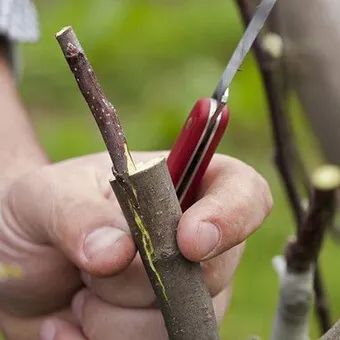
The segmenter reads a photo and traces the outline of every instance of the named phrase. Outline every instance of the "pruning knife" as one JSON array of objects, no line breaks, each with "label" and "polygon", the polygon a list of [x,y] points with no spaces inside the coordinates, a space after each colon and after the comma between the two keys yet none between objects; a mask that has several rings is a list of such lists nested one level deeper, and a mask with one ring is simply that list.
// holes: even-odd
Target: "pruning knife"
[{"label": "pruning knife", "polygon": [[193,107],[183,127],[168,156],[167,163],[172,180],[175,187],[180,204],[183,212],[194,202],[196,190],[219,144],[228,124],[230,112],[227,103],[229,95],[229,88],[230,84],[266,21],[277,0],[262,0],[246,30],[223,73],[218,84],[211,97],[203,98],[199,99]]}]

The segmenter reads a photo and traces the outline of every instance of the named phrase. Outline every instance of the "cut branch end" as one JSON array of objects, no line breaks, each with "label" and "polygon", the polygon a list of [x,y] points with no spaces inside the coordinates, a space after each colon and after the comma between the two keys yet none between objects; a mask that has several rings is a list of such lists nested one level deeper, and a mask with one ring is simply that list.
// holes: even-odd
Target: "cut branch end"
[{"label": "cut branch end", "polygon": [[113,172],[116,177],[125,177],[135,169],[134,163],[129,151],[124,133],[120,123],[116,109],[109,101],[102,90],[91,65],[87,58],[85,53],[71,26],[67,26],[62,29],[56,34],[56,38],[59,44],[67,62],[77,82],[79,88],[98,126],[103,138],[113,163]]},{"label": "cut branch end", "polygon": [[312,176],[312,183],[315,188],[322,191],[326,191],[335,190],[340,187],[340,169],[338,166],[332,165],[325,165],[320,167],[316,170]]},{"label": "cut branch end", "polygon": [[71,31],[72,29],[72,27],[71,26],[67,26],[63,28],[61,30],[55,34],[56,38],[57,38],[62,35],[65,34],[66,31]]},{"label": "cut branch end", "polygon": [[278,34],[274,33],[267,33],[263,38],[262,43],[262,47],[266,52],[270,54],[270,56],[274,59],[278,59],[282,57],[283,53],[283,39]]}]

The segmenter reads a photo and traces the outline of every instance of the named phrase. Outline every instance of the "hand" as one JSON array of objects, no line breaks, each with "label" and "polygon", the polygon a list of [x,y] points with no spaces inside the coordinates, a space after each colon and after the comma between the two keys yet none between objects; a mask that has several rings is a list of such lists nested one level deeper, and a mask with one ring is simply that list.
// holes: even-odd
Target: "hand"
[{"label": "hand", "polygon": [[[94,340],[167,339],[166,332],[160,311],[155,308],[155,297],[135,247],[127,225],[109,184],[111,164],[107,154],[97,154],[45,166],[14,181],[7,188],[1,199],[0,222],[0,261],[4,263],[14,263],[22,268],[23,279],[11,279],[0,281],[0,325],[9,340],[44,339]],[[207,285],[212,296],[216,315],[219,322],[223,319],[230,296],[231,280],[240,260],[245,239],[260,226],[271,209],[272,198],[266,181],[252,169],[240,161],[226,156],[216,155],[209,167],[198,191],[198,201],[182,215],[178,229],[178,244],[182,253],[190,260],[201,261]],[[141,161],[155,157],[157,153],[135,153],[134,160]]]}]

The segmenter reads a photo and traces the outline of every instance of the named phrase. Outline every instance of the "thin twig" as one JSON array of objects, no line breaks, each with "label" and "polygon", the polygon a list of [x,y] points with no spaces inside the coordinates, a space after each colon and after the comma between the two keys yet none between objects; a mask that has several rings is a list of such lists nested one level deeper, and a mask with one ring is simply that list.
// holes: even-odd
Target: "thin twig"
[{"label": "thin twig", "polygon": [[307,270],[310,266],[315,264],[318,258],[326,229],[331,224],[335,214],[336,208],[336,192],[340,184],[340,172],[338,168],[334,166],[322,166],[317,170],[312,178],[313,190],[307,215],[303,224],[298,232],[296,240],[288,245],[286,252],[287,265],[289,270],[295,272],[302,272]]},{"label": "thin twig", "polygon": [[59,43],[66,60],[77,82],[78,86],[94,117],[101,133],[113,163],[114,176],[125,176],[136,168],[135,167],[129,152],[125,136],[120,124],[116,109],[114,107],[106,97],[103,92],[92,68],[72,28],[70,27],[65,27],[55,35]]},{"label": "thin twig", "polygon": [[[270,54],[263,49],[261,42],[258,38],[254,43],[253,50],[261,73],[269,107],[272,130],[273,143],[275,147],[275,163],[280,174],[294,216],[296,221],[298,231],[303,223],[304,215],[304,210],[301,204],[302,200],[299,194],[298,187],[295,180],[294,167],[291,157],[292,155],[291,136],[289,128],[285,118],[284,99],[281,94],[281,87],[276,72],[278,65],[278,61],[273,58]],[[322,333],[325,333],[331,326],[331,320],[328,305],[321,278],[318,268],[316,268],[314,284],[314,288],[316,296],[316,311],[319,321]],[[243,21],[246,27],[248,25],[253,15],[250,4],[248,0],[237,0],[238,7]]]},{"label": "thin twig", "polygon": [[313,291],[313,287],[314,267],[310,266],[305,271],[296,273],[290,271],[287,265],[287,262],[284,256],[276,256],[273,260],[274,267],[279,277],[280,287],[279,296],[270,340],[309,340],[309,314],[313,301],[314,294]]}]

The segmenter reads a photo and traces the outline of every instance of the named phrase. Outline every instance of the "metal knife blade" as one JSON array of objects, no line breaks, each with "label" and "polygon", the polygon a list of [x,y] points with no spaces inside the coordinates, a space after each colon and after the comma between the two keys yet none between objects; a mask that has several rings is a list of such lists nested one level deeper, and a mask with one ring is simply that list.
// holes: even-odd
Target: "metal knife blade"
[{"label": "metal knife blade", "polygon": [[220,79],[220,80],[212,96],[212,97],[220,102],[224,102],[227,97],[226,93],[231,82],[258,35],[267,19],[277,0],[262,0],[255,13],[244,34],[232,56]]}]

